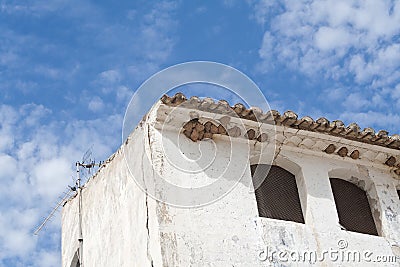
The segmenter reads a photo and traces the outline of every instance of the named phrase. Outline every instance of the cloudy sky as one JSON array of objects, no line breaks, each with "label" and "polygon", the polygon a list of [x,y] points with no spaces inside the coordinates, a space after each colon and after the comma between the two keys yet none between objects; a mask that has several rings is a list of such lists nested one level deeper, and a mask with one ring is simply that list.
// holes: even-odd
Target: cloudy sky
[{"label": "cloudy sky", "polygon": [[174,64],[196,60],[216,61],[232,66],[243,72],[256,82],[273,108],[282,112],[289,109],[297,112],[301,116],[310,115],[316,119],[323,116],[330,120],[341,119],[347,124],[356,121],[363,127],[373,127],[377,130],[386,129],[391,133],[399,133],[400,119],[400,1],[377,0],[337,0],[315,1],[310,0],[260,1],[102,1],[70,0],[37,1],[21,0],[15,1],[0,0],[0,266],[60,266],[60,226],[59,215],[36,237],[33,232],[67,186],[73,184],[74,164],[89,147],[93,147],[93,157],[97,160],[104,160],[120,146],[122,122],[126,106],[136,89],[152,74]]}]

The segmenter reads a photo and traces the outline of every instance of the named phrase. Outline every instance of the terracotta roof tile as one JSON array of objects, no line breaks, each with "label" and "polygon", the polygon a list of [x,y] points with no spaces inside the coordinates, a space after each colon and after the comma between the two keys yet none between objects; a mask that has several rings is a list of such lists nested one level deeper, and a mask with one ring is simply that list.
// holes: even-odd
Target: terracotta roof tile
[{"label": "terracotta roof tile", "polygon": [[[360,129],[359,125],[355,123],[351,123],[346,127],[342,121],[336,120],[330,122],[326,118],[322,117],[314,121],[311,117],[307,116],[299,119],[297,114],[292,111],[286,111],[281,115],[278,111],[274,110],[264,113],[260,108],[252,107],[248,109],[242,104],[238,103],[231,107],[228,102],[224,100],[220,100],[216,102],[211,98],[206,98],[202,99],[198,97],[194,96],[188,99],[182,93],[178,93],[171,97],[166,95],[161,98],[162,103],[171,106],[176,106],[181,105],[186,108],[190,108],[222,114],[233,115],[236,113],[239,118],[256,121],[257,119],[261,122],[266,123],[273,123],[297,129],[323,133],[361,142],[390,148],[400,150],[400,136],[396,134],[391,136],[386,130],[381,130],[377,133],[371,128]],[[353,156],[358,157],[355,153]]]}]

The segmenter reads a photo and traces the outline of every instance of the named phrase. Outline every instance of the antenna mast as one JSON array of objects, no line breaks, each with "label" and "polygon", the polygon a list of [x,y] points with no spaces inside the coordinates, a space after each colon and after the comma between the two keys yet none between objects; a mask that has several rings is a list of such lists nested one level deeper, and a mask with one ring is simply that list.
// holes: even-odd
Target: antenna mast
[{"label": "antenna mast", "polygon": [[82,190],[81,183],[80,172],[79,168],[81,164],[80,162],[76,162],[77,181],[78,195],[78,199],[79,203],[78,203],[79,223],[79,234],[78,238],[79,246],[79,251],[78,255],[79,259],[79,266],[82,267],[83,265],[83,244],[82,225]]},{"label": "antenna mast", "polygon": [[50,213],[44,220],[40,226],[35,230],[34,234],[37,235],[45,226],[52,218],[61,206],[65,204],[68,199],[72,197],[72,192],[76,192],[78,199],[78,211],[79,215],[78,230],[78,241],[79,245],[78,250],[78,255],[79,267],[83,267],[83,241],[82,218],[82,180],[80,172],[82,168],[87,169],[89,174],[91,173],[91,169],[95,167],[100,167],[104,164],[101,161],[97,163],[93,160],[90,159],[92,152],[93,144],[84,154],[81,162],[75,162],[76,170],[76,178],[75,187],[67,186],[69,187],[67,191],[65,191],[63,196]]},{"label": "antenna mast", "polygon": [[86,159],[83,159],[82,162],[76,162],[76,168],[77,178],[76,185],[77,183],[78,204],[79,221],[78,224],[79,229],[77,230],[79,231],[78,235],[79,249],[78,247],[79,266],[82,267],[83,265],[83,241],[82,220],[82,189],[81,182],[80,167],[84,168],[89,170],[94,167],[99,167],[103,164],[102,162],[96,163],[94,161],[88,162],[90,163],[85,163]]}]

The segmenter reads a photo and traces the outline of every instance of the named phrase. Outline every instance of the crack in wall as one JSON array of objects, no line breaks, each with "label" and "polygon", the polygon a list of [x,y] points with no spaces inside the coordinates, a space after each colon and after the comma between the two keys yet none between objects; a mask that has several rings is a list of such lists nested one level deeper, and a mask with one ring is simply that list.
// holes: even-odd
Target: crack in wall
[{"label": "crack in wall", "polygon": [[[261,130],[261,124],[259,124],[257,128],[258,137],[259,135],[260,137],[262,133]],[[255,138],[255,141],[253,147],[254,145],[254,149],[256,146],[258,142],[259,144],[258,138]],[[256,135],[257,137],[257,134]]]},{"label": "crack in wall", "polygon": [[283,126],[282,134],[284,137],[284,139],[278,143],[275,149],[275,150],[276,151],[272,162],[274,165],[274,163],[281,152],[282,148],[283,148],[284,140],[288,138],[287,137],[285,134],[285,129]]},{"label": "crack in wall", "polygon": [[[147,157],[146,153],[143,153],[142,156],[141,166],[143,183],[145,192],[145,196],[146,216],[146,220],[147,240],[147,257],[149,260],[152,267],[154,266],[154,262],[153,261],[150,250],[150,238],[149,219],[149,213],[148,198],[147,185],[146,187],[144,168],[143,163],[145,159],[144,157]],[[149,146],[151,149],[150,140],[150,130],[151,129],[147,128],[148,129],[147,133],[147,137],[149,142]],[[150,158],[151,156],[151,150],[150,152]],[[150,164],[152,163],[151,161]]]},{"label": "crack in wall", "polygon": [[150,261],[151,266],[153,267],[154,265],[152,257],[150,251],[150,237],[149,220],[149,213],[148,200],[148,196],[146,191],[145,203],[146,207],[146,220],[147,238],[147,256]]}]

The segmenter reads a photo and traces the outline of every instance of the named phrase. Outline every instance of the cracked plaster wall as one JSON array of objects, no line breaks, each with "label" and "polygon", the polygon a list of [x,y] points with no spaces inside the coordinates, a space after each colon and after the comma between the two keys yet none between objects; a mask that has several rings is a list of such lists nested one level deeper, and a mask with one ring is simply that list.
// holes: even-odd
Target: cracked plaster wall
[{"label": "cracked plaster wall", "polygon": [[[163,172],[169,179],[194,180],[191,176],[177,175],[163,153],[161,138],[176,135],[165,131],[164,136],[157,130],[142,125],[135,130],[129,141],[115,155],[114,159],[103,168],[83,188],[83,232],[84,266],[285,266],[303,266],[308,264],[279,262],[271,263],[259,260],[259,253],[267,248],[277,251],[314,251],[320,253],[331,248],[338,249],[338,240],[346,240],[349,250],[370,251],[377,255],[396,255],[400,240],[399,218],[400,206],[395,188],[396,184],[391,173],[363,164],[357,164],[352,159],[312,152],[300,153],[282,142],[278,146],[274,163],[292,172],[296,176],[305,220],[305,224],[296,223],[264,218],[259,218],[254,193],[250,189],[251,181],[249,164],[245,169],[241,182],[222,199],[206,206],[191,209],[174,207],[156,201],[146,196],[130,176],[124,161],[122,149],[135,158],[134,165],[141,174],[139,178],[154,177],[154,171]],[[345,231],[340,228],[328,177],[339,175],[344,179],[352,181],[367,190],[380,236],[373,236]],[[77,238],[78,232],[77,197],[65,205],[62,216],[62,267],[69,267],[78,246]],[[187,139],[181,134],[183,151],[193,151],[198,144]],[[247,164],[248,160],[246,153],[235,153],[231,160]],[[211,183],[213,174],[222,170],[215,169],[210,173],[200,173],[198,177]],[[248,147],[246,142],[240,141],[232,143],[237,151],[246,151]],[[227,138],[214,137],[214,142],[221,146],[226,145]],[[256,155],[256,147],[251,152],[253,164],[255,159],[263,161],[263,155]],[[227,179],[237,174],[234,168],[223,176]],[[149,154],[154,170],[142,158]],[[337,262],[333,263],[325,262],[318,266],[337,266]],[[222,154],[217,157],[223,162],[227,155]],[[346,263],[345,266],[359,266],[359,263]],[[398,263],[385,265],[398,267]],[[166,144],[173,146],[173,141]],[[368,265],[375,266],[375,262]],[[203,148],[207,149],[206,142]]]},{"label": "cracked plaster wall", "polygon": [[[126,145],[116,152],[113,159],[86,183],[82,191],[83,214],[83,266],[161,266],[161,254],[158,242],[158,233],[155,226],[156,218],[154,204],[137,185],[131,177],[124,160],[123,149],[129,148],[129,153],[134,153],[137,159],[134,163],[136,168],[141,171],[142,175],[151,175],[149,166],[144,166],[146,162],[140,158],[145,156],[143,143],[139,141],[143,136],[142,130],[139,126],[130,138],[138,141]],[[70,267],[72,259],[78,248],[78,198],[76,197],[65,204],[62,214],[62,267]]]}]

